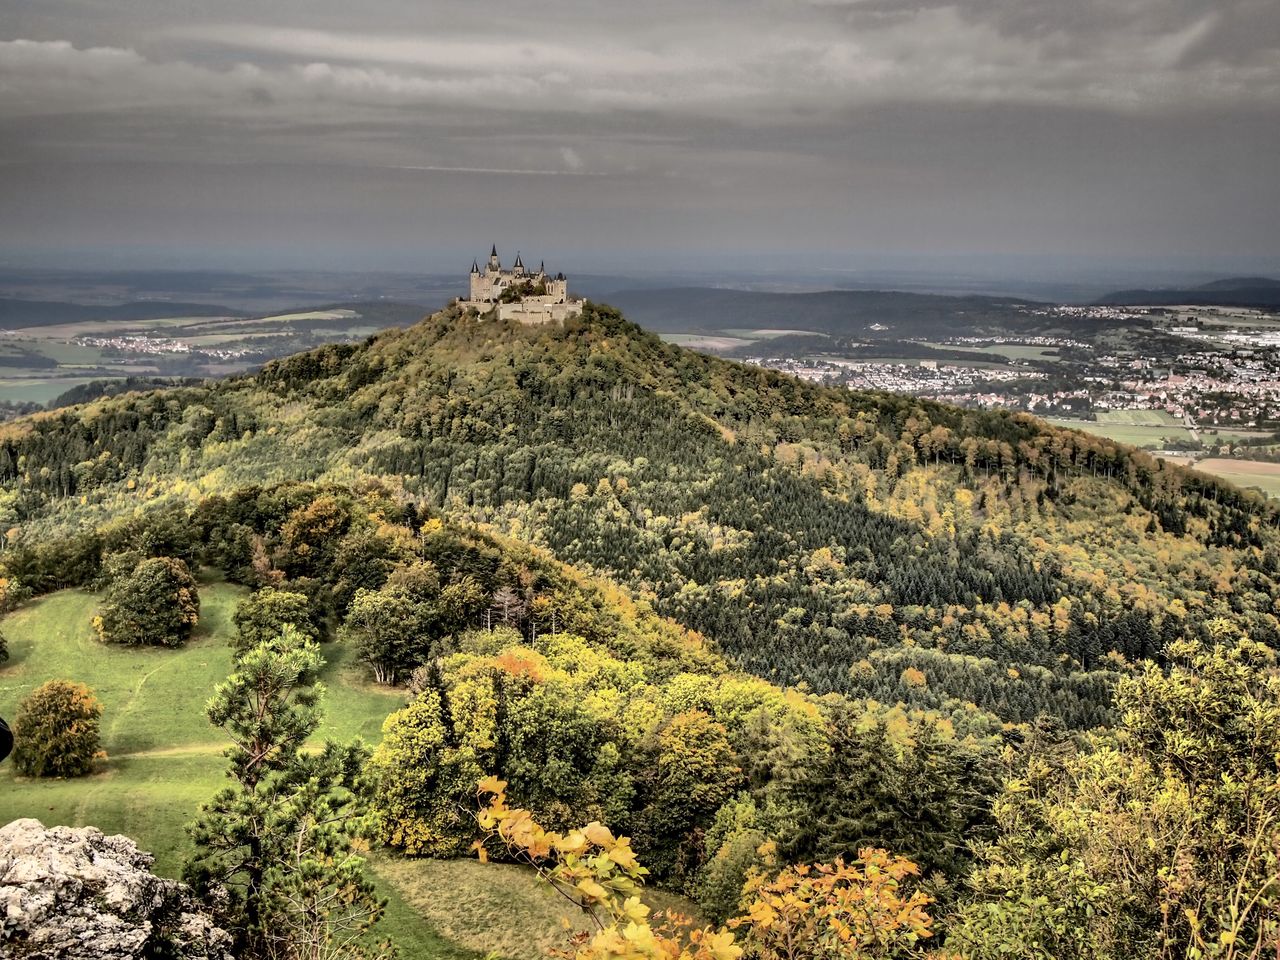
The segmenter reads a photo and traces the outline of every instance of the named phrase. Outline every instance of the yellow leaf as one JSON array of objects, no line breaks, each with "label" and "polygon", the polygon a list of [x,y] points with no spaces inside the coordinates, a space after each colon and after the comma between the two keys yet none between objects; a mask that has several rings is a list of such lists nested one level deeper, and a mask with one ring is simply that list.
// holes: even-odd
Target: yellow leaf
[{"label": "yellow leaf", "polygon": [[508,782],[499,779],[495,776],[488,776],[479,782],[478,789],[480,793],[495,794],[503,794]]}]

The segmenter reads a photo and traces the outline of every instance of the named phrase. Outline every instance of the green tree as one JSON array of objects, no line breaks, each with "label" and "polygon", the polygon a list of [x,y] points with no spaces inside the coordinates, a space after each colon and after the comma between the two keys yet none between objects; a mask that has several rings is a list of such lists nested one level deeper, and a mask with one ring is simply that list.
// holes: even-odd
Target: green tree
[{"label": "green tree", "polygon": [[196,848],[184,871],[188,880],[200,891],[223,890],[227,895],[227,926],[239,936],[241,956],[287,960],[320,957],[342,960],[383,954],[384,949],[368,945],[368,932],[384,909],[354,852],[354,844],[369,828],[362,811],[365,788],[359,774],[368,753],[360,743],[343,746],[328,740],[318,752],[302,749],[320,723],[323,688],[316,679],[323,663],[316,645],[288,626],[277,640],[253,647],[239,659],[236,670],[217,690],[206,708],[210,721],[228,734],[229,784],[204,806],[189,830]]},{"label": "green tree", "polygon": [[14,733],[15,740],[12,758],[15,768],[21,775],[39,777],[77,777],[88,773],[99,750],[99,728],[101,705],[90,688],[81,683],[54,679],[42,685],[21,701],[15,720]]},{"label": "green tree", "polygon": [[115,581],[110,587],[100,615],[95,617],[94,624],[101,638],[107,642],[131,645],[179,646],[189,639],[199,619],[199,596],[196,583],[184,561],[169,557],[157,557],[142,561],[130,574]]},{"label": "green tree", "polygon": [[355,646],[358,658],[372,668],[377,683],[394,684],[431,656],[436,612],[432,604],[417,598],[403,590],[394,588],[380,591],[357,590],[349,608],[347,618],[339,632],[340,639]]},{"label": "green tree", "polygon": [[237,631],[233,643],[236,653],[240,654],[262,643],[278,639],[286,627],[291,626],[307,640],[319,639],[311,621],[308,598],[303,594],[275,588],[264,588],[243,599],[237,606],[233,618]]},{"label": "green tree", "polygon": [[724,726],[699,710],[677,713],[657,733],[649,747],[651,758],[641,776],[641,790],[647,802],[639,815],[636,829],[637,843],[645,850],[655,875],[689,880],[701,864],[703,855],[703,831],[710,826],[718,808],[734,794],[742,781],[742,771]]},{"label": "green tree", "polygon": [[1272,953],[1280,939],[1280,679],[1274,651],[1248,640],[1231,639],[1212,648],[1191,640],[1176,641],[1168,650],[1173,665],[1167,672],[1152,664],[1117,686],[1116,701],[1123,722],[1114,734],[1095,734],[1080,752],[1033,755],[1022,773],[1008,780],[995,803],[996,840],[976,845],[980,861],[968,880],[974,896],[963,908],[949,940],[973,960],[1016,957],[1092,960],[1151,957],[1253,957]]}]

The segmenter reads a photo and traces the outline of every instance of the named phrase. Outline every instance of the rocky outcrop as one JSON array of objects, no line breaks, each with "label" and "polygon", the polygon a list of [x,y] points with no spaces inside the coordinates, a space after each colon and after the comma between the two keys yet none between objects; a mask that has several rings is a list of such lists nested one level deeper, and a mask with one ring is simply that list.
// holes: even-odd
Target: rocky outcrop
[{"label": "rocky outcrop", "polygon": [[22,818],[0,829],[0,956],[22,960],[230,960],[231,937],[218,927],[185,885],[150,873],[153,857],[124,835],[107,836],[95,828],[44,827],[38,820]]}]

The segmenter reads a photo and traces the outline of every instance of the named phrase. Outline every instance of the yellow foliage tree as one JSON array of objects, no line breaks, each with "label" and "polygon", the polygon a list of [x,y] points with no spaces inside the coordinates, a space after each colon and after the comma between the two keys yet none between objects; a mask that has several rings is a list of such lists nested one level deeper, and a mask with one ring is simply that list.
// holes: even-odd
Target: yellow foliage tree
[{"label": "yellow foliage tree", "polygon": [[759,960],[808,960],[819,957],[834,960],[864,960],[923,956],[921,943],[932,936],[931,919],[925,909],[932,899],[918,890],[905,894],[902,882],[920,873],[915,863],[881,849],[865,848],[852,863],[789,866],[771,879],[762,874],[748,880],[744,893],[753,898],[746,914],[729,922],[731,927],[746,928],[745,946],[751,955]]},{"label": "yellow foliage tree", "polygon": [[596,930],[573,935],[568,948],[557,955],[574,960],[739,960],[742,954],[731,932],[691,928],[688,919],[675,914],[652,915],[639,896],[646,870],[637,860],[627,837],[617,837],[598,821],[562,834],[543,829],[529,811],[507,805],[504,781],[491,777],[480,781],[478,795],[488,799],[477,818],[483,836],[473,844],[481,860],[486,862],[491,847],[535,869],[541,878],[591,920]]}]

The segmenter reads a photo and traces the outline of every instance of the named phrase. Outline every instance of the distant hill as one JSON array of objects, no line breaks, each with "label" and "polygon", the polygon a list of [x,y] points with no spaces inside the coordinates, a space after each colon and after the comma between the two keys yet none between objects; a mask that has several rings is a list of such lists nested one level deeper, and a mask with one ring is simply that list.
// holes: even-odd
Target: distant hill
[{"label": "distant hill", "polygon": [[1262,277],[1224,278],[1194,287],[1180,288],[1139,289],[1117,291],[1100,298],[1096,303],[1109,305],[1136,304],[1159,306],[1196,305],[1273,308],[1280,307],[1280,280]]},{"label": "distant hill", "polygon": [[[653,330],[665,332],[706,332],[739,329],[782,329],[841,335],[898,337],[952,334],[957,332],[1003,330],[1013,325],[1026,325],[1026,308],[1038,306],[1034,301],[984,296],[948,296],[887,291],[830,291],[814,293],[775,293],[709,288],[687,287],[681,288],[623,290],[610,294],[608,299],[636,323]],[[876,323],[888,329],[880,331],[870,329]]]},{"label": "distant hill", "polygon": [[40,301],[0,298],[0,327],[8,329],[80,322],[103,322],[157,319],[172,317],[242,317],[248,314],[224,306],[207,304],[164,301],[133,302],[111,305],[91,305],[59,301]]}]

